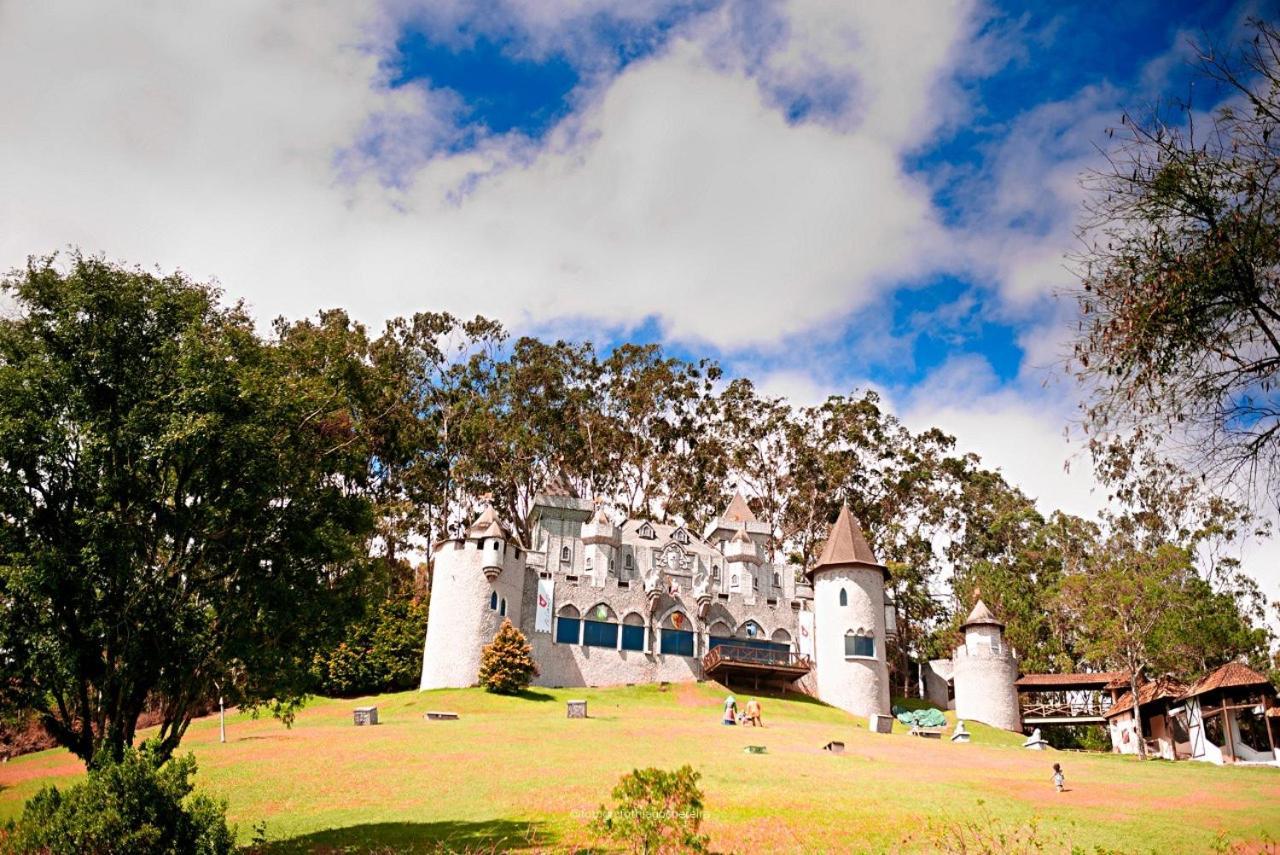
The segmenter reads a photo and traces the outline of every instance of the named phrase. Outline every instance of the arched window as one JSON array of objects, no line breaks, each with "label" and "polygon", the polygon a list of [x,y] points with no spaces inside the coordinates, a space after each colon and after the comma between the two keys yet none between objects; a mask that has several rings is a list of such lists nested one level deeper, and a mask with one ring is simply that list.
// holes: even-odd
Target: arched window
[{"label": "arched window", "polygon": [[683,528],[677,528],[672,535],[672,539],[681,544],[689,544],[689,535]]},{"label": "arched window", "polygon": [[759,591],[759,581],[758,577],[753,574],[752,577],[752,584],[753,590]]},{"label": "arched window", "polygon": [[500,548],[500,541],[494,539],[491,543],[491,549],[497,552]]},{"label": "arched window", "polygon": [[507,608],[507,602],[505,598],[500,599],[500,605],[499,612],[500,616],[506,616]]},{"label": "arched window", "polygon": [[593,569],[593,561],[592,557],[588,556],[585,560],[585,570],[590,571]]},{"label": "arched window", "polygon": [[731,588],[735,589],[739,588],[740,584],[740,580],[739,576],[736,572],[731,579]]},{"label": "arched window", "polygon": [[694,635],[691,624],[688,618],[683,612],[674,611],[663,621],[661,629],[660,650],[661,654],[686,656],[690,657],[694,655]]},{"label": "arched window", "polygon": [[618,648],[618,625],[616,615],[606,604],[601,603],[588,610],[583,616],[583,646],[595,647]]},{"label": "arched window", "polygon": [[732,633],[732,629],[722,621],[718,621],[709,628],[708,635],[708,651],[722,644],[730,644],[733,642]]},{"label": "arched window", "polygon": [[621,629],[621,650],[643,651],[645,647],[645,639],[646,631],[644,619],[639,614],[632,612],[624,617]]},{"label": "arched window", "polygon": [[571,559],[571,554],[570,547],[566,545],[567,546],[562,546],[561,553],[561,562],[568,563]]},{"label": "arched window", "polygon": [[624,565],[627,570],[633,569],[633,557],[631,553],[627,553],[624,558]]},{"label": "arched window", "polygon": [[712,579],[717,582],[720,581],[721,577],[720,569],[718,565],[713,565],[712,570]]},{"label": "arched window", "polygon": [[839,605],[843,607],[848,605],[848,598],[846,589],[841,588],[839,594]]},{"label": "arched window", "polygon": [[781,587],[781,580],[780,573],[774,571],[773,576],[773,585],[776,589]]},{"label": "arched window", "polygon": [[578,610],[573,605],[565,605],[559,611],[556,623],[555,642],[566,644],[578,644],[580,640],[580,618]]},{"label": "arched window", "polygon": [[496,611],[498,607],[498,596],[496,591],[492,591],[490,599],[489,604],[490,609]]},{"label": "arched window", "polygon": [[868,632],[856,632],[850,629],[845,636],[845,658],[875,658],[876,652],[874,636]]},{"label": "arched window", "polygon": [[655,539],[656,537],[655,531],[649,523],[643,523],[639,529],[638,536],[644,539]]}]

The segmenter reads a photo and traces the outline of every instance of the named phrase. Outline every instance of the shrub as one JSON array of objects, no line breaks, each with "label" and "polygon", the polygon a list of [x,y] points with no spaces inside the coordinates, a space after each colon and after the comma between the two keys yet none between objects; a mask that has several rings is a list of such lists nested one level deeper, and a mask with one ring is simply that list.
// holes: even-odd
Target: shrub
[{"label": "shrub", "polygon": [[61,790],[51,785],[42,789],[28,801],[18,822],[10,822],[0,843],[0,851],[17,855],[104,855],[111,853],[222,855],[234,851],[234,834],[225,821],[226,804],[202,795],[191,795],[196,764],[193,755],[162,761],[154,745],[147,743],[141,749],[127,748],[121,760],[112,762],[105,752],[99,754],[85,780]]},{"label": "shrub", "polygon": [[615,803],[612,808],[601,806],[590,825],[592,832],[627,847],[633,853],[701,853],[707,851],[708,836],[698,834],[703,815],[703,795],[697,784],[701,774],[686,765],[675,771],[666,771],[655,768],[640,769],[623,776],[611,794]]},{"label": "shrub", "polygon": [[508,619],[503,622],[492,643],[483,649],[479,678],[482,685],[491,692],[502,694],[515,694],[528,687],[534,677],[538,675],[538,668],[532,657],[532,648],[523,634]]},{"label": "shrub", "polygon": [[329,696],[347,696],[397,691],[415,687],[420,676],[422,648],[427,622],[427,606],[408,599],[392,599],[384,602],[365,617],[349,627],[342,642],[327,652],[317,655],[313,667],[318,693]]}]

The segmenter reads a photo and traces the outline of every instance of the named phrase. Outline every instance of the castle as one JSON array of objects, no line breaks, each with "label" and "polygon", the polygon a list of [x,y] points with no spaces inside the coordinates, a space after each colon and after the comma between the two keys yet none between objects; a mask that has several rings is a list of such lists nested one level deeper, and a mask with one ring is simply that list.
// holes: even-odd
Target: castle
[{"label": "castle", "polygon": [[885,596],[886,567],[879,563],[846,505],[841,511],[815,564],[804,570],[768,561],[769,524],[758,521],[740,493],[700,535],[680,526],[641,520],[614,521],[601,509],[561,487],[535,497],[529,520],[531,546],[524,547],[490,507],[462,535],[435,544],[421,689],[476,685],[482,650],[507,618],[529,638],[540,673],[534,685],[560,687],[691,681],[721,677],[707,669],[735,665],[783,678],[786,686],[862,717],[890,712],[890,689],[885,647],[894,629],[893,608]]}]

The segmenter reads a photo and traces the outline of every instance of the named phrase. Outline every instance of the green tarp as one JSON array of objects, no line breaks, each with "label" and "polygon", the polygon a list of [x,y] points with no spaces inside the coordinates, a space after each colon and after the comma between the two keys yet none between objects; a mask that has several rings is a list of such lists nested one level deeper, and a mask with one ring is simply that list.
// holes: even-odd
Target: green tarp
[{"label": "green tarp", "polygon": [[940,710],[933,708],[914,710],[908,710],[898,706],[893,706],[892,711],[898,721],[908,726],[931,727],[943,727],[947,725],[945,714]]}]

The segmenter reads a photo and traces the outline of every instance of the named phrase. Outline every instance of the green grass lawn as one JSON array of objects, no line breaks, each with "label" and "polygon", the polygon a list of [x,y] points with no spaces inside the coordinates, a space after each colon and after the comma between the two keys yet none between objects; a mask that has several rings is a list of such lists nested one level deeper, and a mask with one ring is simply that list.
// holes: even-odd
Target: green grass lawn
[{"label": "green grass lawn", "polygon": [[[1008,833],[1034,820],[1050,851],[1063,842],[1129,852],[1209,851],[1220,837],[1249,842],[1280,838],[1280,769],[1220,768],[1198,763],[1141,762],[1120,756],[1024,751],[1019,736],[973,724],[970,745],[867,731],[864,722],[812,701],[764,699],[765,730],[722,726],[717,722],[724,689],[707,685],[534,691],[520,698],[497,697],[478,690],[411,692],[357,700],[317,700],[301,712],[293,728],[240,715],[228,716],[228,744],[219,744],[217,716],[193,723],[182,750],[196,753],[200,789],[226,798],[243,842],[264,822],[271,851],[433,851],[441,841],[449,848],[565,850],[596,845],[584,825],[623,773],[640,766],[676,767],[687,762],[701,772],[706,802],[705,829],[717,851],[936,851],[940,834],[967,821]],[[44,783],[75,780],[80,763],[62,750],[21,757],[0,767],[0,819],[18,814],[24,801]],[[380,726],[354,728],[351,708],[370,703],[380,707]],[[570,698],[588,699],[590,719],[569,720],[563,703]],[[1049,780],[1053,761],[1064,763],[1069,791],[1058,795]],[[423,712],[436,709],[460,712],[458,722],[426,722]],[[832,739],[847,743],[843,756],[820,750]],[[767,746],[765,754],[744,753],[748,744]]]}]

